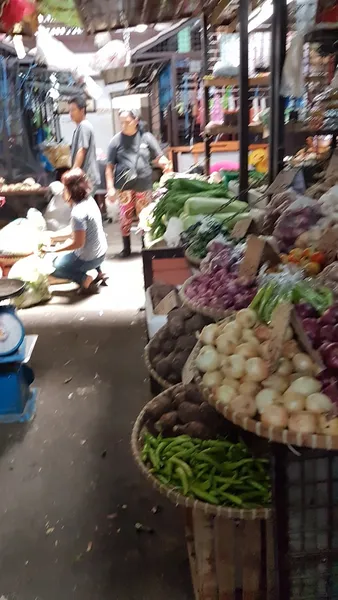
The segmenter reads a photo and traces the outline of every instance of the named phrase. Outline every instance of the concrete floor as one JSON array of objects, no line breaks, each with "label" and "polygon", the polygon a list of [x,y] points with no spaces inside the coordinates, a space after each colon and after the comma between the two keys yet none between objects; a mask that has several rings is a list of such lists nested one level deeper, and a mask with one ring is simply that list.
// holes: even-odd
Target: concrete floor
[{"label": "concrete floor", "polygon": [[[99,296],[80,300],[64,288],[60,288],[48,305],[22,311],[21,316],[28,332],[40,334],[31,363],[35,371],[39,394],[36,418],[29,426],[0,426],[0,600],[191,600],[192,594],[180,511],[157,494],[140,475],[131,455],[129,441],[133,421],[150,394],[142,355],[145,342],[144,313],[140,312],[144,299],[141,261],[139,257],[123,262],[111,260],[119,240],[115,226],[109,226],[110,249],[106,268],[111,277],[108,288],[102,289]],[[135,528],[136,522],[152,528],[154,533],[138,533]],[[158,514],[152,512],[153,506],[160,506]]]}]

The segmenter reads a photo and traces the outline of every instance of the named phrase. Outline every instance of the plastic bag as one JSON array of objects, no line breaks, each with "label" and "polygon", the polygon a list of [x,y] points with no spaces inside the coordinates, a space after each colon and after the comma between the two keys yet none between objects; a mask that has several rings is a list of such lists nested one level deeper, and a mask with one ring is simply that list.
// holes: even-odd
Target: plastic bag
[{"label": "plastic bag", "polygon": [[46,226],[46,222],[41,212],[38,210],[34,208],[30,208],[27,213],[27,220],[39,231],[46,231],[47,227]]},{"label": "plastic bag", "polygon": [[50,265],[42,259],[35,255],[33,256],[25,257],[14,264],[9,273],[8,278],[19,279],[25,282],[26,286],[24,291],[21,295],[13,299],[17,308],[26,308],[33,306],[42,302],[46,302],[50,300],[51,294],[49,290],[47,274],[50,272]]},{"label": "plastic bag", "polygon": [[44,216],[48,230],[55,232],[65,228],[70,224],[71,214],[71,209],[70,205],[66,203],[63,197],[63,191],[64,187],[62,183],[58,182],[55,182],[48,186],[53,195],[45,210]]},{"label": "plastic bag", "polygon": [[23,218],[19,218],[5,226],[0,232],[0,254],[8,256],[27,256],[37,251],[40,240],[39,233],[34,224],[27,219]]},{"label": "plastic bag", "polygon": [[169,248],[176,247],[180,245],[180,237],[183,230],[183,224],[180,218],[174,217],[170,217],[167,228],[163,237],[166,243]]},{"label": "plastic bag", "polygon": [[111,219],[113,223],[117,223],[119,220],[120,210],[118,201],[112,202],[107,201],[106,205],[108,218]]}]

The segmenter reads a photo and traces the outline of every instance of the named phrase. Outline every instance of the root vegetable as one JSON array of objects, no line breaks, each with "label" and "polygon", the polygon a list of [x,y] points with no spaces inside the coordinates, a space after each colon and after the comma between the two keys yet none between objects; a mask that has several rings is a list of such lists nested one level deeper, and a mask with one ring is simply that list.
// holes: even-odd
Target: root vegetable
[{"label": "root vegetable", "polygon": [[242,355],[235,354],[229,357],[229,368],[227,369],[227,373],[231,378],[236,379],[240,379],[244,376],[246,364],[246,362]]},{"label": "root vegetable", "polygon": [[146,417],[155,421],[157,421],[164,413],[169,412],[172,406],[172,401],[170,396],[166,394],[165,396],[155,398],[148,403],[146,409]]},{"label": "root vegetable", "polygon": [[280,396],[276,390],[272,389],[264,389],[257,394],[255,399],[257,408],[259,413],[262,414],[267,407],[272,405],[280,400]]},{"label": "root vegetable", "polygon": [[303,353],[297,353],[293,358],[292,360],[294,367],[297,372],[306,373],[311,373],[313,370],[314,365],[311,359],[307,354]]},{"label": "root vegetable", "polygon": [[338,435],[338,418],[328,419],[325,415],[321,415],[319,418],[319,428],[320,432],[326,435],[330,435],[334,436]]},{"label": "root vegetable", "polygon": [[234,399],[230,402],[229,407],[231,410],[243,416],[254,417],[257,411],[256,404],[252,396],[239,395]]},{"label": "root vegetable", "polygon": [[170,320],[168,320],[167,327],[168,330],[170,334],[173,338],[178,338],[179,336],[184,334],[185,330],[184,320],[179,316],[175,316]]},{"label": "root vegetable", "polygon": [[185,424],[194,421],[199,421],[200,417],[199,406],[185,401],[180,404],[177,411],[177,414],[180,421]]},{"label": "root vegetable", "polygon": [[258,356],[258,347],[254,344],[248,342],[239,345],[236,350],[236,354],[242,356],[246,359],[256,357]]},{"label": "root vegetable", "polygon": [[178,420],[178,416],[176,411],[171,411],[161,416],[161,417],[155,424],[155,428],[158,433],[164,432],[172,429],[176,425]]},{"label": "root vegetable", "polygon": [[203,328],[202,332],[201,333],[200,338],[203,344],[208,345],[212,345],[214,342],[218,333],[218,326],[215,324],[210,324]]},{"label": "root vegetable", "polygon": [[287,389],[289,384],[287,378],[282,376],[278,374],[272,374],[274,375],[270,375],[267,379],[262,382],[263,387],[272,389],[276,391],[280,394],[283,394]]},{"label": "root vegetable", "polygon": [[213,346],[206,345],[202,347],[198,355],[196,360],[196,364],[199,370],[203,372],[216,371],[220,364],[219,356],[216,350]]},{"label": "root vegetable", "polygon": [[255,324],[257,319],[255,311],[249,308],[245,308],[238,311],[236,315],[236,321],[241,327],[242,328],[248,329],[253,328]]},{"label": "root vegetable", "polygon": [[177,407],[183,402],[187,400],[185,391],[180,391],[175,393],[174,392],[172,403],[175,408],[179,408]]},{"label": "root vegetable", "polygon": [[302,411],[305,407],[306,398],[304,395],[290,391],[286,391],[282,398],[285,407],[289,414],[290,413]]},{"label": "root vegetable", "polygon": [[245,368],[246,370],[247,378],[251,381],[257,382],[261,382],[265,380],[268,376],[269,372],[268,363],[263,360],[264,359],[258,358],[252,358],[247,360]]},{"label": "root vegetable", "polygon": [[278,364],[278,367],[276,373],[283,376],[287,376],[291,374],[293,370],[292,362],[285,358],[281,358]]},{"label": "root vegetable", "polygon": [[226,324],[223,328],[223,334],[226,335],[229,340],[236,344],[238,344],[241,336],[242,330],[239,324],[234,322],[233,322]]},{"label": "root vegetable", "polygon": [[219,353],[226,355],[230,355],[234,353],[236,346],[233,342],[229,340],[228,336],[223,333],[217,338],[216,342],[216,346]]},{"label": "root vegetable", "polygon": [[261,415],[261,419],[262,423],[266,426],[272,427],[285,428],[288,423],[288,414],[285,407],[281,405],[275,405],[268,406]]},{"label": "root vegetable", "polygon": [[250,381],[243,381],[239,386],[238,390],[241,395],[254,397],[257,395],[260,390],[260,385],[257,383]]},{"label": "root vegetable", "polygon": [[209,439],[211,434],[210,430],[207,426],[202,423],[198,422],[192,422],[182,425],[175,425],[173,429],[175,435],[189,435],[190,437],[204,439]]},{"label": "root vegetable", "polygon": [[169,357],[163,358],[156,364],[156,371],[160,376],[161,377],[165,379],[169,374],[171,371],[171,355],[167,356]]},{"label": "root vegetable", "polygon": [[321,391],[321,384],[318,380],[307,376],[303,376],[305,377],[300,377],[293,382],[288,390],[300,393],[304,395],[308,396],[317,392]]},{"label": "root vegetable", "polygon": [[271,331],[268,326],[264,325],[258,325],[254,330],[255,335],[257,339],[261,342],[263,342],[269,340],[271,336]]},{"label": "root vegetable", "polygon": [[329,412],[332,407],[332,403],[329,397],[322,393],[313,393],[307,397],[306,402],[306,409],[310,412],[318,414],[325,413]]},{"label": "root vegetable", "polygon": [[315,433],[317,428],[317,420],[316,416],[312,413],[305,411],[299,411],[291,414],[288,421],[288,426],[289,430],[295,433],[299,433],[310,434]]},{"label": "root vegetable", "polygon": [[223,377],[221,372],[219,371],[211,371],[213,372],[209,372],[205,373],[202,379],[202,382],[205,387],[211,388],[220,386],[222,382]]},{"label": "root vegetable", "polygon": [[259,341],[255,335],[254,330],[250,329],[243,329],[241,338],[243,343],[248,342],[249,342],[253,344],[257,347],[259,347]]},{"label": "root vegetable", "polygon": [[223,387],[224,386],[228,386],[234,389],[235,390],[239,390],[240,386],[240,381],[238,380],[233,379],[229,378],[225,378],[222,382]]},{"label": "root vegetable", "polygon": [[231,400],[237,396],[237,394],[236,390],[231,387],[227,385],[223,385],[216,389],[215,393],[215,397],[216,401],[220,403],[222,405],[228,405],[231,401]]}]

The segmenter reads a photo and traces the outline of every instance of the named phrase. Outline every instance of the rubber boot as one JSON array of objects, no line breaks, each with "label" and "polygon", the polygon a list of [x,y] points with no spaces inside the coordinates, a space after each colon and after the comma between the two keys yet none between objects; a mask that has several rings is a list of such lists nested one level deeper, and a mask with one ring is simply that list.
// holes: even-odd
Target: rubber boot
[{"label": "rubber boot", "polygon": [[120,258],[126,258],[130,257],[131,253],[131,245],[130,236],[125,236],[122,238],[123,242],[123,249],[121,253],[119,255]]}]

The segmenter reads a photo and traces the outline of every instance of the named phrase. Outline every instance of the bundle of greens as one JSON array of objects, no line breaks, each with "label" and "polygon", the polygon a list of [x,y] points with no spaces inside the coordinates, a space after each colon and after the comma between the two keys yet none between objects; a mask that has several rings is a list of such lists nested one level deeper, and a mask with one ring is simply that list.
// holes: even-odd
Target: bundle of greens
[{"label": "bundle of greens", "polygon": [[222,236],[225,242],[227,235],[227,230],[223,223],[211,217],[204,217],[197,224],[190,227],[181,235],[182,245],[189,249],[189,253],[194,256],[201,259],[205,258],[208,252],[208,245],[211,241],[220,236]]}]

